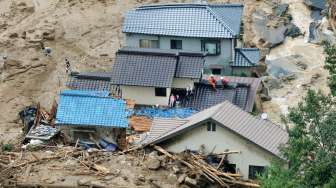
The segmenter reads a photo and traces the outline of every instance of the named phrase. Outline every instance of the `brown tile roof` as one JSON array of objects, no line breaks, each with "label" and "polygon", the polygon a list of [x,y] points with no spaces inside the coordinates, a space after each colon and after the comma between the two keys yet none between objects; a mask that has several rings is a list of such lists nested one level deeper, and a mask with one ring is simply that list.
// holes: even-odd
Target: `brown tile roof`
[{"label": "brown tile roof", "polygon": [[[202,111],[183,120],[186,122],[184,124],[182,119],[178,121],[183,124],[174,123],[176,120],[165,119],[163,124],[161,120],[154,120],[149,136],[151,139],[146,140],[145,145],[159,143],[174,137],[175,136],[183,133],[195,127],[208,120],[213,120],[223,127],[224,127],[246,139],[267,151],[281,158],[279,147],[281,144],[285,144],[288,140],[288,134],[286,130],[268,120],[263,120],[252,115],[227,101]],[[165,127],[170,127],[170,129],[166,129]]]}]

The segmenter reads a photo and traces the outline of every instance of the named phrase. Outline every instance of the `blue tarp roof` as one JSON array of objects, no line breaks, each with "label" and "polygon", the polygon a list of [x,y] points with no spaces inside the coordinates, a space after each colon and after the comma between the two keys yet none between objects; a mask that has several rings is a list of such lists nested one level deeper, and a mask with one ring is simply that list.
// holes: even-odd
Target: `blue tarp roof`
[{"label": "blue tarp roof", "polygon": [[128,113],[126,110],[126,104],[124,100],[120,100],[109,97],[108,98],[106,93],[101,91],[88,91],[70,90],[66,90],[61,93],[60,97],[60,101],[58,106],[56,118],[56,125],[77,126],[86,126],[90,127],[95,126],[107,127],[126,128],[128,127]]}]

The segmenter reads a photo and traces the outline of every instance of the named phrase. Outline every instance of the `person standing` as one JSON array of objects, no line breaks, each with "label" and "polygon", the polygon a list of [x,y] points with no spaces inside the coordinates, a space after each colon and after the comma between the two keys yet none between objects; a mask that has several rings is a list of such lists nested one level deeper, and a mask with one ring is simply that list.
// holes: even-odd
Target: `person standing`
[{"label": "person standing", "polygon": [[175,106],[175,99],[176,101],[174,94],[171,94],[169,100],[169,107],[171,107],[171,108]]},{"label": "person standing", "polygon": [[71,73],[71,66],[68,58],[65,58],[66,74],[67,72],[68,74]]}]

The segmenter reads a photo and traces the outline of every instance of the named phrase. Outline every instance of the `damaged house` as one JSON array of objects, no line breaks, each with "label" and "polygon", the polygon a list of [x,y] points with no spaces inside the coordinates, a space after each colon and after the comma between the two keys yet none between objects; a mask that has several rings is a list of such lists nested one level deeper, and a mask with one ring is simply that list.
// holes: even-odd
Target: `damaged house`
[{"label": "damaged house", "polygon": [[170,152],[179,153],[186,150],[197,151],[206,154],[213,153],[218,154],[229,151],[238,151],[238,153],[228,155],[226,167],[230,167],[229,173],[240,173],[244,179],[255,179],[257,174],[262,172],[271,163],[272,159],[279,159],[286,163],[280,154],[279,146],[286,143],[288,139],[288,135],[287,131],[267,120],[258,118],[253,116],[227,101],[206,109],[187,118],[183,119],[155,118],[150,131],[143,142],[144,146],[155,144],[160,145]]},{"label": "damaged house", "polygon": [[102,142],[112,143],[120,148],[125,147],[126,128],[128,128],[128,114],[125,101],[108,97],[109,93],[105,91],[64,90],[61,94],[56,116],[56,126],[60,127],[69,139],[69,141],[75,143],[78,139],[88,145],[92,144],[95,145]]},{"label": "damaged house", "polygon": [[125,19],[122,30],[126,35],[125,46],[130,47],[168,50],[201,51],[206,53],[205,73],[209,74],[226,75],[242,75],[251,76],[259,65],[259,49],[253,48],[240,48],[241,23],[243,11],[243,5],[239,4],[219,4],[197,3],[188,4],[180,3],[175,4],[155,5],[148,5],[142,6],[130,11],[125,15]]},{"label": "damaged house", "polygon": [[116,61],[113,67],[111,75],[111,84],[116,88],[117,86],[123,99],[133,99],[137,104],[144,105],[160,105],[167,106],[169,101],[169,97],[171,93],[178,93],[189,87],[193,86],[195,82],[199,82],[202,76],[202,71],[204,64],[204,54],[202,53],[171,50],[150,50],[138,48],[123,48],[118,51],[116,55]]}]

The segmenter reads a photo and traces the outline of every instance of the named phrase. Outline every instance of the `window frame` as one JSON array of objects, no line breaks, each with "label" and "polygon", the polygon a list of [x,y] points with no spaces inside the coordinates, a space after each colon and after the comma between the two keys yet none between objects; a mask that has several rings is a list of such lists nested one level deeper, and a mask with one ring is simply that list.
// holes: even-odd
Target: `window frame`
[{"label": "window frame", "polygon": [[[139,47],[142,48],[159,48],[159,40],[147,39],[139,39]],[[145,43],[146,41],[147,45],[143,45],[141,44]],[[153,45],[154,43],[155,45],[155,46]]]},{"label": "window frame", "polygon": [[[217,56],[221,54],[221,41],[219,40],[205,40],[207,39],[201,41],[201,50],[204,52],[206,52],[206,55],[211,56]],[[215,44],[216,46],[216,53],[209,53],[206,49],[206,44]]]},{"label": "window frame", "polygon": [[[223,70],[224,69],[214,68],[212,70],[211,68],[211,73],[214,75],[221,75]],[[215,73],[215,72],[219,70],[219,74]]]},{"label": "window frame", "polygon": [[266,170],[265,166],[251,165],[249,165],[249,169],[248,176],[249,179],[253,179],[252,180],[257,178],[257,174],[261,174]]},{"label": "window frame", "polygon": [[[182,40],[172,39],[170,41],[170,49],[182,50],[183,42]],[[176,42],[180,42],[180,48],[179,46],[178,48],[179,45],[177,45],[178,43]],[[175,46],[176,47],[173,47],[173,43]],[[175,45],[174,43],[175,41]]]},{"label": "window frame", "polygon": [[210,132],[216,132],[216,123],[211,121],[209,121],[206,123],[207,129],[207,131]]},{"label": "window frame", "polygon": [[167,88],[165,88],[155,87],[154,92],[155,97],[167,97]]}]

